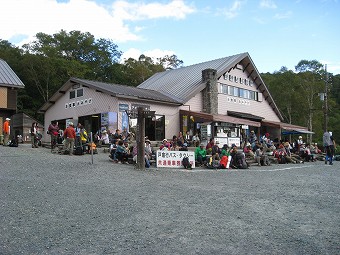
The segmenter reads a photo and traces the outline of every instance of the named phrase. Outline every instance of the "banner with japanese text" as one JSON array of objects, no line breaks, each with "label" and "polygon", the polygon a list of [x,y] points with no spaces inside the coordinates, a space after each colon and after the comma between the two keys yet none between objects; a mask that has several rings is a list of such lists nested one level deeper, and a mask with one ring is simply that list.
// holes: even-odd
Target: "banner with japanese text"
[{"label": "banner with japanese text", "polygon": [[189,161],[192,166],[192,168],[195,168],[195,155],[193,151],[175,151],[157,150],[156,159],[157,163],[157,167],[181,168],[184,168],[182,164],[182,163],[184,157],[189,157]]}]

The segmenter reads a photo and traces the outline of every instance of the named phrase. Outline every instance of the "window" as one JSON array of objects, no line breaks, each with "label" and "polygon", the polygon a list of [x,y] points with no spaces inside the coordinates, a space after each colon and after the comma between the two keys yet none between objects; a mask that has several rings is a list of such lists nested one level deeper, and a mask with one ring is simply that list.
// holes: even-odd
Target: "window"
[{"label": "window", "polygon": [[82,97],[83,95],[83,89],[78,89],[77,92],[77,97]]},{"label": "window", "polygon": [[243,84],[243,80],[244,79],[240,78],[239,79],[240,84]]},{"label": "window", "polygon": [[224,76],[224,80],[227,80],[228,78],[228,74],[224,74],[223,78]]},{"label": "window", "polygon": [[245,90],[243,89],[239,89],[239,97],[243,98],[244,96],[244,94]]},{"label": "window", "polygon": [[239,88],[235,87],[234,88],[234,94],[232,94],[236,97],[240,96],[239,95]]},{"label": "window", "polygon": [[247,85],[248,85],[248,80],[246,79],[244,79],[244,84]]},{"label": "window", "polygon": [[79,89],[70,91],[70,99],[73,99],[77,97],[82,97],[84,95],[83,88]]},{"label": "window", "polygon": [[234,93],[234,87],[232,86],[228,86],[228,95],[233,95]]},{"label": "window", "polygon": [[220,86],[221,89],[221,93],[226,94],[228,93],[228,86],[226,85],[221,84],[221,88]]},{"label": "window", "polygon": [[234,82],[238,83],[238,77],[236,76],[234,76]]},{"label": "window", "polygon": [[233,81],[233,79],[234,79],[232,75],[229,75],[229,81]]},{"label": "window", "polygon": [[74,99],[75,97],[75,91],[70,91],[70,99]]}]

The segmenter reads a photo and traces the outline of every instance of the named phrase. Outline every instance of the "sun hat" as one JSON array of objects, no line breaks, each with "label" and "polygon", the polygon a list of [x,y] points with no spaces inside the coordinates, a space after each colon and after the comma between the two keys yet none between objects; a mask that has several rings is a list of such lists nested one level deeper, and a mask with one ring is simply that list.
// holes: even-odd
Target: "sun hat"
[{"label": "sun hat", "polygon": [[7,118],[5,119],[9,121],[10,119],[11,118]]},{"label": "sun hat", "polygon": [[74,125],[73,122],[68,122],[70,123],[67,125],[72,126]]}]

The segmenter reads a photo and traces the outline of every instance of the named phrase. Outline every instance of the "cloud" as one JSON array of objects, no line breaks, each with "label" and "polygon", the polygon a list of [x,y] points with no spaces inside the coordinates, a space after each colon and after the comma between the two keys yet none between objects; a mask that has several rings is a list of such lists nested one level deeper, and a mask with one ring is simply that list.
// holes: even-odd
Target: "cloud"
[{"label": "cloud", "polygon": [[263,8],[276,9],[277,7],[275,3],[273,2],[275,1],[269,0],[261,0],[260,3],[260,7]]},{"label": "cloud", "polygon": [[339,62],[334,62],[326,60],[321,60],[320,63],[322,63],[324,65],[328,64],[327,65],[327,72],[332,73],[335,75],[340,74],[340,62],[338,61]]},{"label": "cloud", "polygon": [[102,5],[90,0],[71,0],[62,2],[55,0],[2,0],[1,7],[0,23],[3,24],[0,33],[0,38],[6,40],[15,40],[15,44],[20,45],[32,41],[37,32],[41,32],[49,34],[53,34],[58,32],[63,29],[67,31],[78,30],[84,32],[89,32],[97,38],[104,38],[111,39],[115,42],[122,42],[142,40],[138,33],[142,30],[142,26],[130,27],[128,21],[166,18],[181,19],[194,12],[194,8],[187,5],[181,0],[173,0],[166,4],[156,3],[145,4],[141,2],[135,3],[130,3],[126,1],[116,1],[109,5]]},{"label": "cloud", "polygon": [[277,19],[287,19],[291,17],[293,13],[291,12],[293,11],[288,11],[285,13],[279,13],[275,14],[274,18]]},{"label": "cloud", "polygon": [[120,18],[122,20],[133,20],[131,21],[147,19],[168,18],[183,19],[189,14],[195,12],[194,8],[186,5],[182,0],[174,0],[166,4],[157,3],[157,2],[153,3],[145,4],[141,2],[134,3],[130,3],[126,1],[116,1],[113,5],[113,15]]},{"label": "cloud", "polygon": [[225,16],[229,19],[236,18],[234,17],[238,16],[240,10],[243,4],[243,1],[235,0],[237,1],[234,1],[232,5],[229,9],[225,9],[223,12]]},{"label": "cloud", "polygon": [[140,55],[144,54],[146,56],[152,58],[155,62],[157,59],[158,58],[163,57],[167,55],[171,56],[172,55],[176,55],[174,51],[157,49],[150,50],[142,52],[141,50],[134,48],[130,48],[122,54],[121,59],[122,64],[125,60],[126,60],[130,58],[137,59],[135,60],[139,59]]}]

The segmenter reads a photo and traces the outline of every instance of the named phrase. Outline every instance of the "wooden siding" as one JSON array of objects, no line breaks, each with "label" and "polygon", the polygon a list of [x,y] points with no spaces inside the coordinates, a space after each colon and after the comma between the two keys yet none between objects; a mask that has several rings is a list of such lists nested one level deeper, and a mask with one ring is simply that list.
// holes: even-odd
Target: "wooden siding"
[{"label": "wooden siding", "polygon": [[7,108],[7,88],[5,87],[0,87],[0,108]]},{"label": "wooden siding", "polygon": [[17,90],[15,89],[8,89],[7,96],[8,96],[8,100],[7,105],[8,109],[11,109],[16,110],[17,106]]}]

